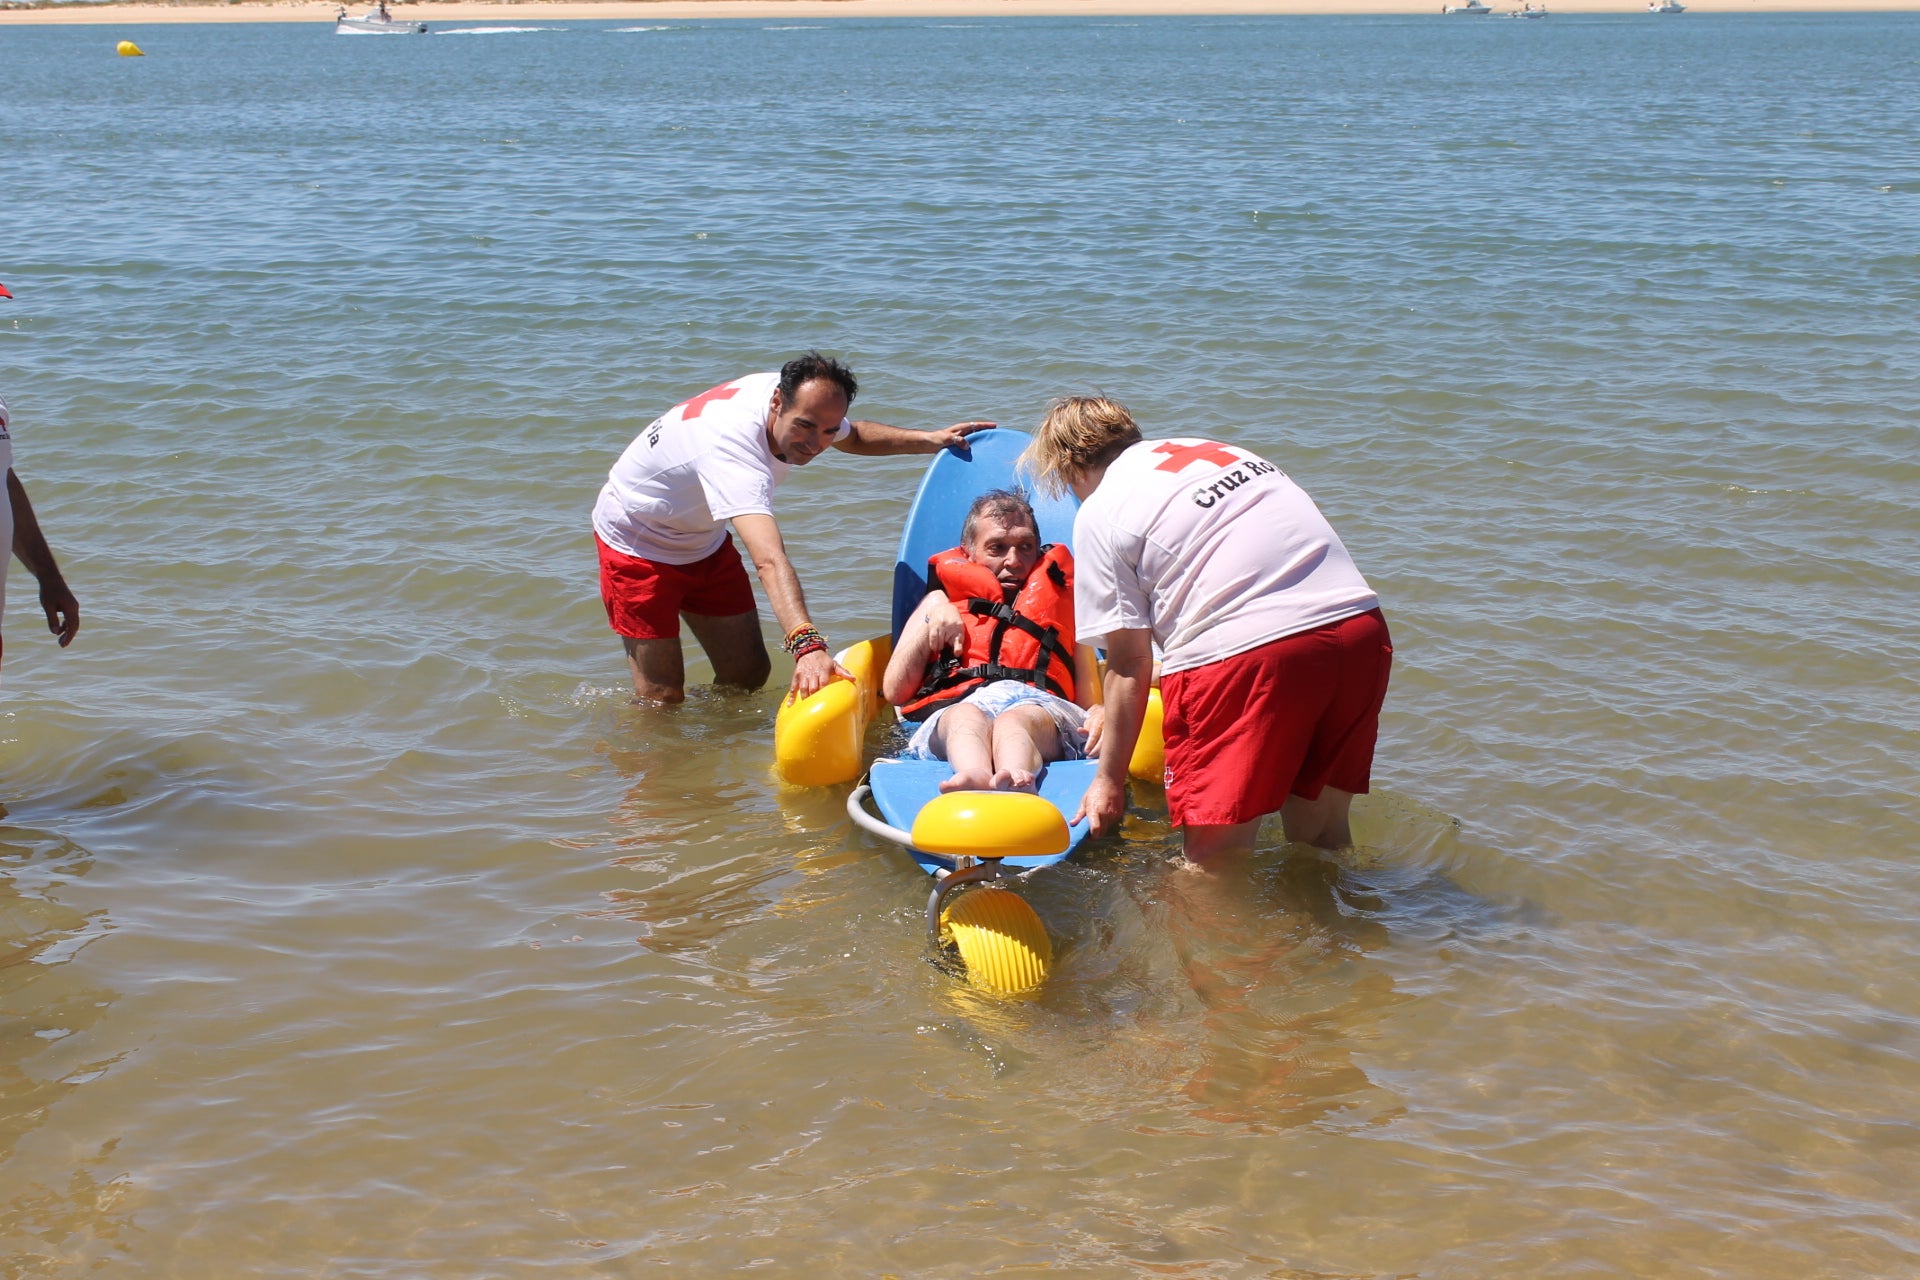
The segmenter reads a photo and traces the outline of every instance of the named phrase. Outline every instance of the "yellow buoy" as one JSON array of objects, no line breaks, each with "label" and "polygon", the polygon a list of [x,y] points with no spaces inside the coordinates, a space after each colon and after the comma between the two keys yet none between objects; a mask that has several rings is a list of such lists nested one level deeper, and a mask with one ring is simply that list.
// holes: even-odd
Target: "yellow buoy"
[{"label": "yellow buoy", "polygon": [[132,40],[120,40],[117,45],[117,53],[123,57],[136,57],[145,56],[143,51]]},{"label": "yellow buoy", "polygon": [[1053,959],[1049,937],[1037,915],[1023,899],[1008,890],[987,886],[962,890],[941,913],[942,935],[957,946],[972,985],[1014,995],[1035,989],[1045,980]]},{"label": "yellow buoy", "polygon": [[927,852],[951,856],[967,855],[983,858],[1048,856],[1065,852],[1071,841],[1065,816],[1053,804],[1029,792],[961,791],[942,794],[922,807],[913,824],[911,838],[913,846]]}]

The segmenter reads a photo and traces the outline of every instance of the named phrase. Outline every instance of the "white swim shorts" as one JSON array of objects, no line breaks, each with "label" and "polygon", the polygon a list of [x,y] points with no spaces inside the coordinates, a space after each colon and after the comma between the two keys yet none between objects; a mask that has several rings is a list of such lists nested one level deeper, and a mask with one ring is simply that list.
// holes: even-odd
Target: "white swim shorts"
[{"label": "white swim shorts", "polygon": [[1021,681],[1002,680],[980,686],[960,702],[942,708],[919,724],[904,752],[908,758],[937,759],[931,748],[933,733],[941,718],[957,704],[978,707],[991,719],[1018,705],[1034,702],[1047,710],[1059,728],[1064,759],[1081,759],[1084,755],[1086,711],[1073,703]]}]

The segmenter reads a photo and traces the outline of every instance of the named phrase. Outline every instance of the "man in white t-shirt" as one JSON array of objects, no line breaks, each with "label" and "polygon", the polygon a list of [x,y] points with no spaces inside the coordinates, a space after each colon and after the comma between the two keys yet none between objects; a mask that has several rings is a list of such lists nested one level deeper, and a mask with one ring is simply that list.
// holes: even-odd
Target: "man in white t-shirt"
[{"label": "man in white t-shirt", "polygon": [[[44,538],[24,486],[14,472],[10,413],[4,401],[0,401],[0,470],[4,470],[7,501],[0,504],[0,596],[0,622],[4,616],[6,577],[10,559],[17,557],[38,580],[40,601],[50,629],[63,649],[71,644],[79,628],[79,608]],[[0,298],[11,299],[12,295],[0,284]],[[4,654],[4,636],[0,633],[0,660]]]},{"label": "man in white t-shirt", "polygon": [[773,493],[792,467],[806,464],[831,446],[858,455],[928,454],[963,444],[968,435],[993,424],[975,421],[924,433],[846,417],[858,383],[844,364],[812,351],[774,371],[735,379],[681,403],[646,427],[615,463],[592,511],[608,622],[623,641],[637,698],[676,703],[685,697],[680,624],[683,619],[713,663],[716,683],[750,689],[763,685],[771,671],[750,583],[726,526],[729,521],[744,541],[796,665],[788,697],[804,697],[823,687],[839,673],[823,636],[811,625],[803,596],[773,515]]},{"label": "man in white t-shirt", "polygon": [[1057,491],[1069,488],[1083,501],[1075,522],[1076,618],[1081,640],[1108,650],[1106,743],[1081,811],[1099,832],[1112,827],[1124,813],[1126,771],[1153,677],[1152,647],[1160,647],[1169,812],[1183,833],[1187,857],[1197,863],[1251,850],[1263,815],[1280,811],[1288,839],[1334,848],[1351,843],[1348,813],[1352,795],[1366,791],[1393,649],[1376,596],[1311,498],[1272,463],[1237,447],[1202,439],[1145,440],[1125,407],[1103,397],[1073,397],[1054,404],[1026,456],[1039,484]]}]

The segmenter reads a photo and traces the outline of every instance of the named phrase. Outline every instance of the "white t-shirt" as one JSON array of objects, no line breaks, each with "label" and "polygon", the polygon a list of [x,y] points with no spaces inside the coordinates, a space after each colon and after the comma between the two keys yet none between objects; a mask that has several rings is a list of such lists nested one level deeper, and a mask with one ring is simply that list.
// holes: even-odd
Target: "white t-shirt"
[{"label": "white t-shirt", "polygon": [[[4,616],[6,578],[11,559],[14,528],[11,494],[0,494],[0,617]],[[13,451],[10,433],[10,416],[4,400],[0,400],[0,481],[11,470],[13,463]]]},{"label": "white t-shirt", "polygon": [[1162,671],[1174,673],[1228,658],[1274,640],[1369,611],[1377,606],[1376,596],[1311,498],[1274,465],[1236,447],[1194,438],[1133,444],[1110,465],[1099,488],[1079,509],[1074,528],[1076,621],[1081,642],[1096,645],[1111,631],[1147,628],[1163,654]]},{"label": "white t-shirt", "polygon": [[[771,399],[780,378],[776,371],[739,378],[675,406],[635,438],[611,470],[593,511],[593,525],[600,538],[617,551],[662,563],[687,565],[714,553],[725,541],[724,521],[743,514],[772,514],[772,493],[791,468],[774,457],[766,437]],[[852,428],[843,418],[835,438],[843,438]]]}]

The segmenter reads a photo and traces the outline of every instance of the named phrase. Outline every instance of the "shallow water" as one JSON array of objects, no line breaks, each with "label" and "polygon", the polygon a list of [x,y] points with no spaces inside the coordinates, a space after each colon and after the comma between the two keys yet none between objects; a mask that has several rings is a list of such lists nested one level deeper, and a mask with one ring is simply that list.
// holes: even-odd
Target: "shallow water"
[{"label": "shallow water", "polygon": [[[1920,450],[1920,19],[1693,15],[1472,24],[1366,19],[540,25],[502,40],[339,41],[317,27],[153,27],[130,62],[102,28],[0,28],[0,136],[5,142],[0,361],[22,473],[83,605],[83,634],[62,654],[38,630],[28,576],[15,567],[0,725],[0,1253],[15,1274],[476,1276],[766,1268],[827,1274],[1883,1276],[1920,1264],[1920,981],[1914,974]],[[637,710],[597,601],[586,513],[606,468],[641,424],[682,396],[817,343],[856,363],[864,415],[924,427],[981,414],[1026,427],[1051,394],[1100,387],[1129,401],[1150,431],[1214,434],[1265,452],[1314,492],[1385,599],[1399,655],[1359,849],[1333,858],[1279,845],[1217,880],[1175,871],[1160,797],[1140,788],[1127,832],[1028,886],[1063,958],[1035,1000],[982,999],[925,962],[919,872],[846,824],[841,793],[782,791],[768,772],[775,692]],[[881,627],[894,538],[919,466],[833,456],[783,489],[782,522],[817,616],[841,640]]]}]

